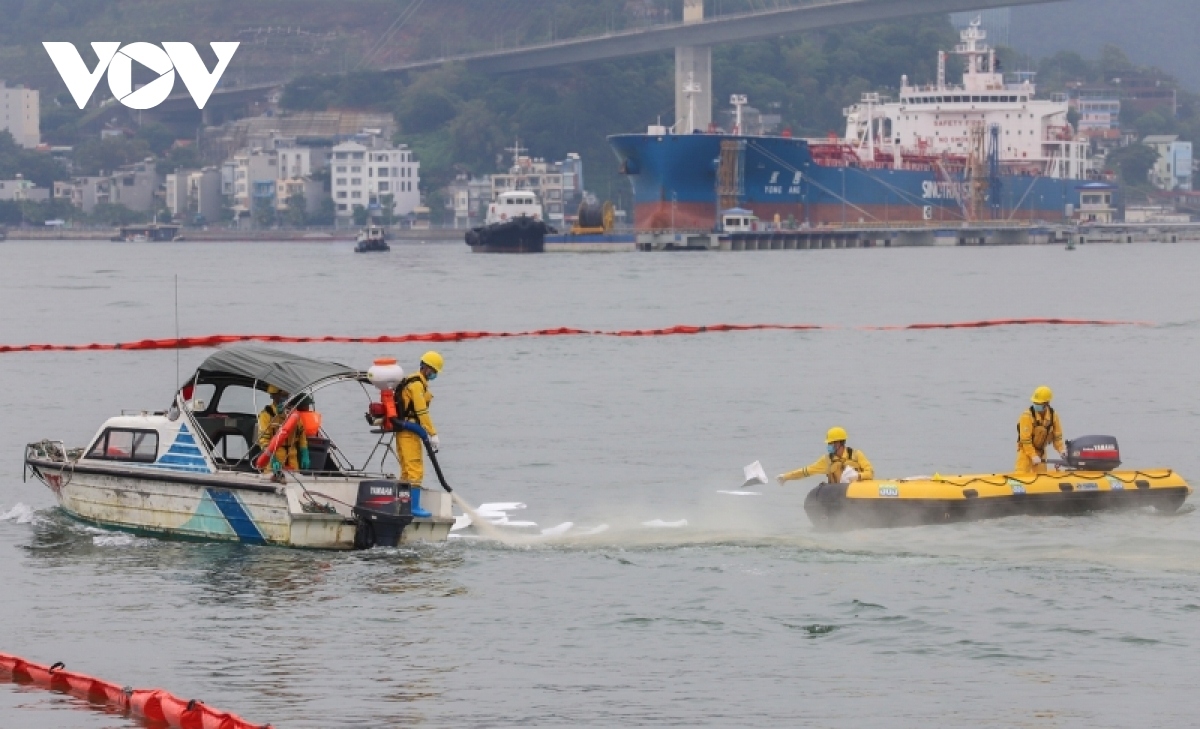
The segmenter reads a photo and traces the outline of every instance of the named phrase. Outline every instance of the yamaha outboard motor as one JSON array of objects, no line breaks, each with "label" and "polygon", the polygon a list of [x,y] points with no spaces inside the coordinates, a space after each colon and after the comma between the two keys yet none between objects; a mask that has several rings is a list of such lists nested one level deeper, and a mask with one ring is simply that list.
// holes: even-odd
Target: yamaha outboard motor
[{"label": "yamaha outboard motor", "polygon": [[1080,437],[1066,442],[1067,453],[1063,461],[1064,465],[1071,469],[1098,471],[1111,471],[1120,466],[1119,449],[1116,437],[1095,435]]},{"label": "yamaha outboard motor", "polygon": [[389,480],[368,480],[360,482],[356,505],[353,511],[357,521],[355,536],[355,549],[367,549],[375,546],[386,547],[395,547],[399,545],[403,530],[412,522],[410,490],[408,486]]}]

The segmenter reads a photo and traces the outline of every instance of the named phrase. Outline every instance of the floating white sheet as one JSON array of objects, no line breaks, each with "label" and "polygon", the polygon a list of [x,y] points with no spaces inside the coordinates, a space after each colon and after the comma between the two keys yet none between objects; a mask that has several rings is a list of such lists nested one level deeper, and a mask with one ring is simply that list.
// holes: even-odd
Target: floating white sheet
[{"label": "floating white sheet", "polygon": [[656,519],[642,523],[643,526],[653,528],[681,528],[688,525],[688,521],[685,519],[669,522],[659,519]]},{"label": "floating white sheet", "polygon": [[722,494],[737,496],[755,496],[762,495],[762,492],[745,491],[739,490],[735,491],[727,490],[718,490],[717,493]]},{"label": "floating white sheet", "polygon": [[759,461],[756,461],[751,464],[744,467],[744,482],[741,488],[754,484],[762,484],[764,485],[769,483],[763,467]]}]

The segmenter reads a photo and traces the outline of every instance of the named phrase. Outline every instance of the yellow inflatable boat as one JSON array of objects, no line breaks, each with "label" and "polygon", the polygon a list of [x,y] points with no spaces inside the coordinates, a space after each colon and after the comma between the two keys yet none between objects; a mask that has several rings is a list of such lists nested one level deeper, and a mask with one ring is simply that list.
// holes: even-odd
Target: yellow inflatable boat
[{"label": "yellow inflatable boat", "polygon": [[1119,462],[1116,440],[1107,436],[1091,436],[1067,442],[1068,453],[1063,462],[1051,462],[1058,470],[1042,473],[1016,473],[918,477],[905,479],[860,481],[848,484],[821,483],[808,494],[803,508],[815,527],[826,529],[842,529],[925,525],[1024,515],[1064,515],[1094,511],[1151,507],[1168,513],[1178,510],[1193,489],[1172,469],[1116,470]]}]

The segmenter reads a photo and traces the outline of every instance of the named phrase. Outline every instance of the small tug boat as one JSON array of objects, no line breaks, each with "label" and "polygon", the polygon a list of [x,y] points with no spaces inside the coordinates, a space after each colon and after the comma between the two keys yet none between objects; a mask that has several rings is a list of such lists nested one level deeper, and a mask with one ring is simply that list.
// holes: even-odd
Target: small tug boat
[{"label": "small tug boat", "polygon": [[533,190],[511,190],[500,193],[489,207],[485,225],[469,230],[464,237],[473,252],[498,253],[544,253],[544,241],[547,234],[556,232],[554,228],[546,224],[542,218],[542,206]]},{"label": "small tug boat", "polygon": [[1119,448],[1115,438],[1108,436],[1089,436],[1066,442],[1068,452],[1062,461],[1052,462],[1058,470],[1046,473],[1020,473],[917,477],[904,479],[860,481],[848,484],[822,483],[807,495],[803,508],[815,527],[829,530],[938,524],[1022,515],[1061,515],[1152,506],[1160,512],[1176,512],[1193,491],[1184,479],[1172,469],[1119,470]]},{"label": "small tug boat", "polygon": [[[316,392],[333,385],[347,383],[376,389],[387,403],[404,372],[391,359],[364,372],[342,365],[257,346],[234,346],[208,356],[166,411],[143,411],[110,418],[84,448],[69,449],[60,441],[46,440],[26,445],[25,468],[53,492],[61,507],[73,518],[98,526],[157,536],[324,549],[350,549],[446,539],[454,522],[448,491],[424,490],[382,470],[394,436],[394,428],[372,417],[380,440],[360,466],[353,465],[318,423],[317,435],[308,436],[309,469],[274,474],[260,470],[266,459],[258,445],[257,415],[270,400],[266,392],[271,385],[291,395],[280,408],[286,419],[283,428],[304,427],[302,410]],[[378,453],[379,471],[367,470]],[[380,403],[372,402],[368,412],[379,410]],[[441,479],[435,455],[429,454]]]},{"label": "small tug boat", "polygon": [[388,252],[391,250],[386,238],[386,232],[382,226],[370,225],[358,232],[356,244],[354,251],[357,253],[378,252]]}]

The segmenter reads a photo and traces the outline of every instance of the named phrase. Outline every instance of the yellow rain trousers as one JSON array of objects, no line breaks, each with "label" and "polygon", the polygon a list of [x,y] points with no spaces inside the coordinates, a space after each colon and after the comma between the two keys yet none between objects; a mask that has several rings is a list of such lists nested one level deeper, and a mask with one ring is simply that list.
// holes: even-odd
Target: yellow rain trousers
[{"label": "yellow rain trousers", "polygon": [[[1061,423],[1055,411],[1048,404],[1042,413],[1037,413],[1032,407],[1022,413],[1018,423],[1018,437],[1016,461],[1014,471],[1021,473],[1046,473],[1045,455],[1046,447],[1052,443],[1054,447],[1060,454],[1064,453],[1064,447]],[[1035,456],[1043,461],[1035,466],[1032,460]]]},{"label": "yellow rain trousers", "polygon": [[[397,400],[400,417],[404,420],[417,423],[431,436],[436,435],[436,429],[429,414],[429,407],[434,396],[428,389],[427,379],[419,373],[405,379],[400,386]],[[400,431],[396,437],[396,445],[401,467],[401,481],[418,485],[422,483],[424,470],[424,447],[419,435],[406,431]]]},{"label": "yellow rain trousers", "polygon": [[833,456],[825,455],[809,466],[786,473],[783,477],[784,481],[797,480],[816,475],[824,475],[829,483],[838,483],[847,465],[851,466],[858,471],[860,480],[872,480],[874,476],[873,466],[863,452],[847,447],[840,456]]},{"label": "yellow rain trousers", "polygon": [[[307,437],[303,423],[298,423],[289,436],[275,451],[275,457],[285,470],[299,470],[299,450],[308,448]],[[258,416],[258,443],[261,450],[265,451],[276,433],[286,420],[284,416],[272,402],[266,406]],[[262,469],[264,473],[271,472],[269,460],[267,465]]]}]

